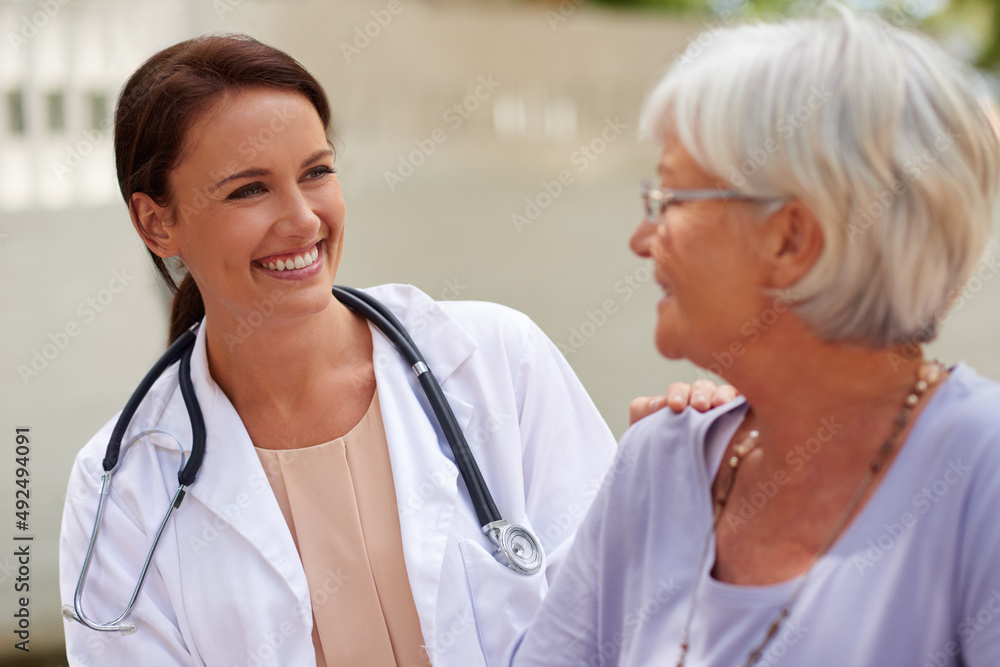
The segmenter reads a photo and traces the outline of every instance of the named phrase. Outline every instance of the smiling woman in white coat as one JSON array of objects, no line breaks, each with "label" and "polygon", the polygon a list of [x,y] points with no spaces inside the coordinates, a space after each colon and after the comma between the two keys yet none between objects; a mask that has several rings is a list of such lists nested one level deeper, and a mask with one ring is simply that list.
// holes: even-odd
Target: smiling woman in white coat
[{"label": "smiling woman in white coat", "polygon": [[[248,665],[492,665],[533,616],[613,458],[615,441],[592,402],[556,348],[526,316],[499,305],[469,302],[438,303],[410,285],[390,285],[367,290],[402,321],[436,375],[503,517],[535,533],[544,551],[543,567],[534,575],[519,574],[496,561],[447,442],[406,360],[373,327],[330,295],[345,238],[345,208],[328,139],[329,107],[320,84],[288,55],[249,38],[211,35],[181,43],[152,56],[125,84],[116,109],[115,146],[119,184],[133,223],[165,281],[175,291],[170,340],[198,323],[189,374],[205,423],[207,445],[201,472],[165,526],[131,615],[136,633],[100,632],[68,619],[65,628],[70,665]],[[194,437],[174,364],[156,381],[129,424],[79,608],[98,623],[113,619],[125,609],[177,485],[178,471]],[[95,521],[113,419],[80,451],[70,476],[59,554],[63,603],[72,604]]]}]

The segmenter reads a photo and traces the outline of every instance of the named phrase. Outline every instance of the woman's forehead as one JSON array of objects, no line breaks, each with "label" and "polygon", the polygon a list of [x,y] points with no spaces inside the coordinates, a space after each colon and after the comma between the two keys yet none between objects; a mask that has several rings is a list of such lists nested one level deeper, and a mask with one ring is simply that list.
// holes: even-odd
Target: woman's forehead
[{"label": "woman's forehead", "polygon": [[183,154],[178,166],[189,161],[230,164],[235,168],[245,167],[284,150],[312,153],[318,148],[327,146],[325,131],[317,111],[305,96],[293,92],[269,89],[252,89],[235,93],[228,93],[215,103],[192,124],[187,133]]}]

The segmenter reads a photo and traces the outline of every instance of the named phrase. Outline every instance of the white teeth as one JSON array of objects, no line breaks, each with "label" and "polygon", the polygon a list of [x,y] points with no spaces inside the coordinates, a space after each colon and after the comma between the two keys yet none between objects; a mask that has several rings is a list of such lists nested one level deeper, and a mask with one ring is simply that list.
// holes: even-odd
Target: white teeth
[{"label": "white teeth", "polygon": [[271,270],[282,271],[286,271],[305,268],[318,260],[318,248],[314,247],[311,251],[304,254],[295,256],[294,259],[280,260],[273,262],[269,262],[266,266]]}]

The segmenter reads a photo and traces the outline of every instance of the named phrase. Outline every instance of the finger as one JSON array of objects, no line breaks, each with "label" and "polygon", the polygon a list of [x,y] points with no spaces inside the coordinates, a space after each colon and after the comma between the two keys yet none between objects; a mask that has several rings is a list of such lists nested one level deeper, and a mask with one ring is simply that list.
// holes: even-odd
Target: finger
[{"label": "finger", "polygon": [[716,385],[709,380],[699,379],[692,384],[692,389],[690,401],[690,406],[699,411],[705,411],[711,408],[713,399],[717,389]]},{"label": "finger", "polygon": [[718,387],[712,400],[712,407],[717,407],[735,399],[738,393],[735,387],[727,384]]},{"label": "finger", "polygon": [[679,413],[683,411],[688,405],[691,397],[692,389],[691,385],[686,383],[678,382],[670,385],[667,391],[667,403],[672,411]]},{"label": "finger", "polygon": [[634,399],[630,402],[629,409],[629,424],[630,426],[641,419],[663,408],[666,403],[666,397],[662,396],[647,397],[642,396]]}]

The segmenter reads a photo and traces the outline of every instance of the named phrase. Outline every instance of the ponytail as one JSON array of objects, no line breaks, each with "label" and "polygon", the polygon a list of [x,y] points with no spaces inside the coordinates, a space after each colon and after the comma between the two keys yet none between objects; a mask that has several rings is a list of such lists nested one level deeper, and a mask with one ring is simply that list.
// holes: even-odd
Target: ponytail
[{"label": "ponytail", "polygon": [[164,260],[147,247],[147,252],[152,261],[154,266],[164,283],[173,295],[171,309],[168,337],[168,346],[173,343],[191,326],[202,319],[205,314],[204,303],[198,287],[190,273],[186,271],[178,287],[173,274],[178,270],[176,264],[173,273]]},{"label": "ponytail", "polygon": [[199,289],[189,272],[183,278],[172,300],[169,334],[169,345],[175,341],[191,326],[202,319],[205,314],[204,303]]}]

